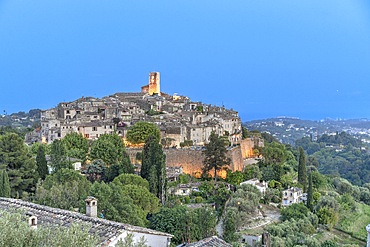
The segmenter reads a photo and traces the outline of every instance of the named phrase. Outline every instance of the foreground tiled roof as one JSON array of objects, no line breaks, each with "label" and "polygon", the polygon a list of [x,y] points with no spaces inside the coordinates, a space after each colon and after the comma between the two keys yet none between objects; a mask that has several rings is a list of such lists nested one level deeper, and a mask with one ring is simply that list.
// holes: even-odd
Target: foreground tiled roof
[{"label": "foreground tiled roof", "polygon": [[113,239],[119,236],[122,232],[126,231],[149,234],[158,235],[169,237],[173,237],[173,235],[149,229],[116,222],[98,218],[90,217],[80,213],[50,207],[28,202],[17,199],[4,198],[0,197],[0,209],[10,211],[16,209],[23,210],[26,214],[37,216],[38,225],[47,226],[68,227],[73,223],[87,224],[91,225],[90,233],[99,236],[101,244],[109,243]]},{"label": "foreground tiled roof", "polygon": [[223,240],[216,236],[213,236],[196,242],[183,245],[181,246],[185,247],[231,247],[232,245],[227,243]]}]

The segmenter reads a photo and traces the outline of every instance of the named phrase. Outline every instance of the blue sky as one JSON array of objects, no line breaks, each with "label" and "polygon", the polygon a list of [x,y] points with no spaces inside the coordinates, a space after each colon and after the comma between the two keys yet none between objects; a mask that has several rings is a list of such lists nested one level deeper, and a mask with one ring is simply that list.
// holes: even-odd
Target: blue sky
[{"label": "blue sky", "polygon": [[161,71],[161,88],[164,92],[186,95],[194,100],[228,107],[238,110],[243,121],[278,116],[292,116],[306,119],[370,117],[370,1],[348,0],[269,0],[235,0],[231,1],[207,0],[130,1],[124,0],[39,0],[35,1],[15,0],[0,0],[0,111],[9,113],[36,108],[47,109],[55,106],[62,101],[71,101],[83,96],[100,97],[118,92],[136,92],[147,82],[149,71]]}]

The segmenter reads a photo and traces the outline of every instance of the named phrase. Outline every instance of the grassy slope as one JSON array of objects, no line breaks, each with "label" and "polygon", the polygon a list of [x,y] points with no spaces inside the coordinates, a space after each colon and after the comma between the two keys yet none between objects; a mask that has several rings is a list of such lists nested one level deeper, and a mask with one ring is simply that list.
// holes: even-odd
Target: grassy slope
[{"label": "grassy slope", "polygon": [[369,223],[370,225],[370,206],[367,205],[362,203],[357,203],[357,207],[356,211],[352,213],[348,213],[339,217],[341,217],[340,222],[339,222],[337,227],[338,229],[348,233],[354,237],[355,237],[364,241],[366,241],[367,235],[365,228]]}]

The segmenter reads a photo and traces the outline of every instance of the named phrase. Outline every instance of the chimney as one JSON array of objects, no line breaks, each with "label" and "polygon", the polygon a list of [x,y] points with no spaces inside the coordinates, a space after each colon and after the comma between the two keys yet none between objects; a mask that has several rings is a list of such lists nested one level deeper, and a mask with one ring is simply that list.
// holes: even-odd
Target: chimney
[{"label": "chimney", "polygon": [[367,247],[370,247],[370,224],[366,226],[366,230],[368,234],[367,239]]},{"label": "chimney", "polygon": [[37,217],[31,213],[26,213],[26,214],[28,217],[28,223],[32,230],[33,229],[37,229]]},{"label": "chimney", "polygon": [[90,217],[97,217],[97,199],[91,196],[88,196],[86,200],[85,199],[86,205],[86,215]]}]

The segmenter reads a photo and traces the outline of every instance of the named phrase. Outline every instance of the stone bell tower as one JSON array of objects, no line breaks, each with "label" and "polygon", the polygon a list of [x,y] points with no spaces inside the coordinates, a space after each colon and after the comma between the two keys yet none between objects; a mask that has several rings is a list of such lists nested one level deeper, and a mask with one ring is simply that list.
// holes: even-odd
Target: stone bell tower
[{"label": "stone bell tower", "polygon": [[151,95],[155,94],[160,95],[160,73],[158,72],[150,72],[149,77],[149,95]]}]

